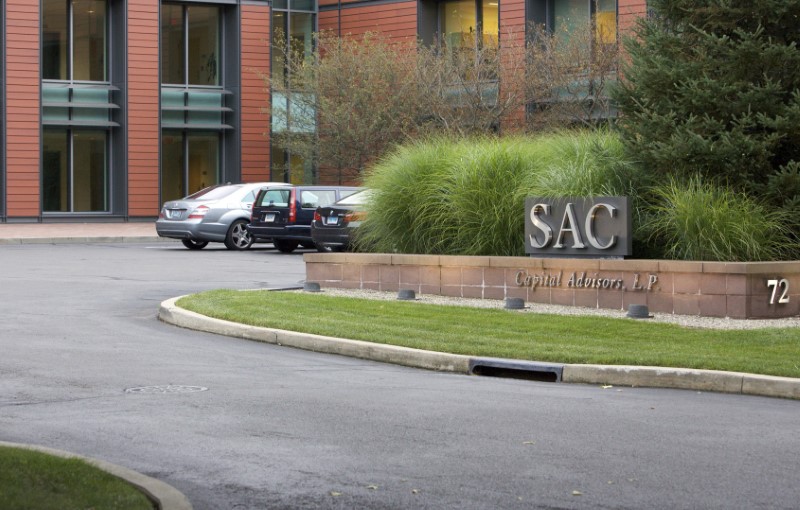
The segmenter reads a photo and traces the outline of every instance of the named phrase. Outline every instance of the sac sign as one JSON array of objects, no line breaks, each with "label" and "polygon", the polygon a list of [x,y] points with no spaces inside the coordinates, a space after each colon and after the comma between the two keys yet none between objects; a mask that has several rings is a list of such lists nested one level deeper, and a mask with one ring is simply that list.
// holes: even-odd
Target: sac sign
[{"label": "sac sign", "polygon": [[536,256],[553,257],[624,257],[632,254],[631,219],[628,197],[554,198],[527,197],[525,201],[525,239],[526,253]]}]

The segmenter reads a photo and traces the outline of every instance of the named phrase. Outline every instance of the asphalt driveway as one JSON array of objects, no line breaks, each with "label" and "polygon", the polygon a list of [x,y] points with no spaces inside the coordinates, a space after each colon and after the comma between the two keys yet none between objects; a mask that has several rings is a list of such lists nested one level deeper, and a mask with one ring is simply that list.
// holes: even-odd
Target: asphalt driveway
[{"label": "asphalt driveway", "polygon": [[39,444],[106,460],[163,480],[185,493],[196,509],[325,508],[797,508],[800,401],[687,391],[552,384],[438,373],[297,350],[180,329],[156,320],[157,305],[166,298],[212,288],[273,288],[296,285],[305,277],[301,253],[285,256],[265,247],[238,254],[215,248],[191,252],[174,243],[0,245],[0,440]]}]

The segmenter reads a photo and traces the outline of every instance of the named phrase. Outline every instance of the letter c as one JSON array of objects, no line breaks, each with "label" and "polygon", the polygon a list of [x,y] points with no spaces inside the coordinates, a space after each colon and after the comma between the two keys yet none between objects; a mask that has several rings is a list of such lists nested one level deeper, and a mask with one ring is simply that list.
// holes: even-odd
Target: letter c
[{"label": "letter c", "polygon": [[591,246],[599,250],[605,250],[611,248],[616,242],[617,236],[613,234],[606,245],[601,245],[594,232],[594,218],[600,208],[603,208],[607,210],[611,218],[615,217],[617,209],[611,205],[603,203],[600,203],[593,206],[589,211],[586,217],[585,224],[585,229],[587,238]]}]

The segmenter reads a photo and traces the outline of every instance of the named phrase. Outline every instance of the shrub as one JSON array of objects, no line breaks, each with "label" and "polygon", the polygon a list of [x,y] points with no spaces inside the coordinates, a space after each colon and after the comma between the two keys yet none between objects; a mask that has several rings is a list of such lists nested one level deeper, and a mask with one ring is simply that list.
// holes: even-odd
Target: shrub
[{"label": "shrub", "polygon": [[[796,212],[800,198],[800,179],[796,171],[800,156],[800,9],[799,0],[650,0],[647,4],[653,15],[639,21],[634,37],[625,40],[629,62],[614,94],[621,111],[620,124],[623,140],[630,152],[649,172],[686,179],[696,174],[758,197],[773,206]],[[790,186],[776,186],[776,181],[791,181]],[[794,236],[800,236],[800,230],[795,226]]]},{"label": "shrub", "polygon": [[787,230],[785,226],[785,213],[771,210],[744,194],[706,182],[699,175],[682,182],[674,179],[653,189],[655,203],[650,207],[651,217],[642,227],[642,231],[648,235],[651,246],[661,246],[666,258],[689,260],[732,261],[760,261],[781,259],[786,253]]},{"label": "shrub", "polygon": [[596,131],[583,133],[564,132],[535,138],[512,137],[508,138],[453,139],[437,138],[401,147],[386,158],[367,175],[365,185],[377,191],[363,227],[360,244],[374,251],[409,253],[524,256],[524,200],[526,196],[577,196],[633,193],[634,169],[621,162],[620,145],[615,136],[606,132]]}]

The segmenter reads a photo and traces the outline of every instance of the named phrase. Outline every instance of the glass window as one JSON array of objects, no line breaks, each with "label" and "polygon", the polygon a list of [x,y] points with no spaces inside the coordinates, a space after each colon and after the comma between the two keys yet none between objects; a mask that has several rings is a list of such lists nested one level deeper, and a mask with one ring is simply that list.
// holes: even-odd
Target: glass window
[{"label": "glass window", "polygon": [[568,36],[578,30],[593,27],[595,43],[608,44],[615,44],[617,39],[617,0],[534,0],[529,9],[532,15],[531,20],[532,22],[546,25],[549,30],[563,36]]},{"label": "glass window", "polygon": [[305,191],[301,192],[301,208],[315,208],[329,205],[336,201],[336,195],[334,190],[316,190],[312,191]]},{"label": "glass window", "polygon": [[42,75],[44,79],[57,80],[96,81],[103,82],[107,81],[107,0],[43,0],[42,7]]},{"label": "glass window", "polygon": [[162,201],[175,200],[220,182],[220,133],[215,133],[165,130],[162,136],[161,167],[161,187]]},{"label": "glass window", "polygon": [[201,6],[193,5],[187,7],[188,27],[188,60],[187,64],[188,78],[187,83],[191,85],[214,86],[219,85],[219,39],[220,11],[218,7],[212,6]]},{"label": "glass window", "polygon": [[73,212],[104,211],[108,210],[108,186],[107,157],[106,150],[107,144],[105,131],[76,131],[73,134]]},{"label": "glass window", "polygon": [[313,37],[312,35],[314,27],[314,15],[309,13],[292,13],[290,20],[290,45],[293,56],[301,60],[310,57],[313,52]]},{"label": "glass window", "polygon": [[483,43],[488,46],[495,46],[498,44],[499,36],[499,1],[489,1],[482,4],[482,17],[481,34]]},{"label": "glass window", "polygon": [[240,189],[242,185],[215,185],[203,189],[186,197],[192,199],[203,198],[207,200],[215,200],[227,197]]},{"label": "glass window", "polygon": [[443,43],[452,48],[473,47],[478,33],[478,27],[477,6],[475,0],[450,0],[439,3],[439,18]]},{"label": "glass window", "polygon": [[85,81],[106,81],[106,22],[106,0],[73,0],[73,62],[74,68],[73,79]]},{"label": "glass window", "polygon": [[616,10],[616,0],[597,0],[595,19],[595,37],[597,42],[604,44],[612,44],[616,43],[617,35]]},{"label": "glass window", "polygon": [[69,150],[69,133],[67,129],[45,129],[42,136],[43,158],[43,176],[42,183],[43,212],[69,212]]},{"label": "glass window", "polygon": [[162,83],[184,84],[184,64],[185,44],[183,14],[183,6],[174,4],[163,4],[161,10],[161,69]]},{"label": "glass window", "polygon": [[272,189],[265,192],[261,198],[261,202],[257,205],[262,206],[289,207],[290,190],[286,189],[282,190],[276,190]]},{"label": "glass window", "polygon": [[470,0],[446,0],[438,3],[438,23],[441,42],[451,48],[466,48],[473,47],[476,42],[493,45],[497,45],[499,30],[499,18],[498,1]]},{"label": "glass window", "polygon": [[107,132],[103,130],[72,130],[64,128],[47,128],[43,134],[43,211],[48,212],[105,212],[109,211],[108,153]]},{"label": "glass window", "polygon": [[161,61],[162,83],[169,84],[208,86],[220,86],[220,33],[221,11],[218,6],[172,4],[164,3],[161,9]]},{"label": "glass window", "polygon": [[[307,96],[303,96],[300,90],[287,91],[290,67],[286,57],[291,58],[293,62],[301,61],[312,56],[314,52],[314,43],[313,34],[316,28],[316,18],[317,4],[316,0],[273,1],[271,46],[272,50],[271,77],[278,90],[272,94],[272,132],[290,131],[293,136],[307,136],[316,132],[316,115]],[[271,174],[274,179],[298,184],[313,182],[313,164],[275,144],[271,151]]]},{"label": "glass window", "polygon": [[68,73],[68,29],[69,9],[68,2],[64,0],[42,0],[42,73],[43,79],[62,80],[69,80]]},{"label": "glass window", "polygon": [[208,186],[219,182],[220,136],[218,133],[198,133],[188,132],[186,136],[188,140],[188,176],[189,192],[204,188]]},{"label": "glass window", "polygon": [[286,71],[285,67],[286,63],[283,51],[281,50],[285,44],[287,29],[287,13],[278,11],[273,11],[272,18],[272,40],[271,44],[272,54],[271,79],[276,81],[285,79],[285,75]]}]

